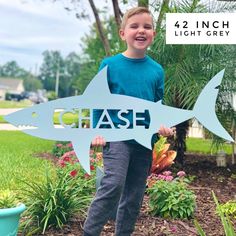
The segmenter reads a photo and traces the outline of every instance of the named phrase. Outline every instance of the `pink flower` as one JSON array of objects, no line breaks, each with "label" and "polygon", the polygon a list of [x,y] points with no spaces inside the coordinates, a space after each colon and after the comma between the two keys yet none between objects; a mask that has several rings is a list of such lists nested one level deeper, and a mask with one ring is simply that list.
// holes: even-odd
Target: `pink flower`
[{"label": "pink flower", "polygon": [[67,162],[71,162],[72,161],[70,157],[68,156],[64,156],[64,154],[62,158],[63,160],[63,161]]},{"label": "pink flower", "polygon": [[172,172],[171,171],[165,171],[162,173],[164,176],[168,176],[172,175]]},{"label": "pink flower", "polygon": [[94,150],[92,149],[90,149],[90,155],[89,153],[90,156],[94,155]]},{"label": "pink flower", "polygon": [[177,174],[178,177],[185,177],[186,175],[187,174],[183,171],[179,171]]},{"label": "pink flower", "polygon": [[57,147],[62,147],[64,145],[62,144],[56,144]]},{"label": "pink flower", "polygon": [[87,174],[84,174],[85,179],[86,178],[90,178],[90,175],[86,173]]},{"label": "pink flower", "polygon": [[65,168],[66,164],[64,160],[59,160],[58,162],[59,166],[63,168],[64,166]]},{"label": "pink flower", "polygon": [[74,151],[70,151],[65,153],[64,154],[61,158],[65,161],[68,162],[72,162],[72,161],[71,157],[75,156],[75,152]]},{"label": "pink flower", "polygon": [[170,228],[171,232],[176,233],[177,231],[177,227],[175,226],[171,226]]},{"label": "pink flower", "polygon": [[78,171],[76,170],[72,170],[70,173],[71,178],[72,177],[75,177],[77,175]]},{"label": "pink flower", "polygon": [[172,181],[174,179],[173,176],[169,175],[170,176],[166,176],[165,179],[167,181]]},{"label": "pink flower", "polygon": [[68,143],[67,146],[67,147],[72,148],[72,146],[73,148],[72,143]]},{"label": "pink flower", "polygon": [[157,176],[158,181],[159,180],[165,180],[165,177],[167,176],[160,174]]}]

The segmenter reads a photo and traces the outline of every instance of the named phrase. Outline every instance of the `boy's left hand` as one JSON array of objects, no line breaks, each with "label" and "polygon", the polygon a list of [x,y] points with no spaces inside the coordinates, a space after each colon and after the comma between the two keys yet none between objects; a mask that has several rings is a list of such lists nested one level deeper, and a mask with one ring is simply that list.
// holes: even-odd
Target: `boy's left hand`
[{"label": "boy's left hand", "polygon": [[165,137],[171,136],[175,135],[176,131],[176,128],[175,127],[171,128],[166,127],[162,125],[161,126],[158,132],[159,134]]}]

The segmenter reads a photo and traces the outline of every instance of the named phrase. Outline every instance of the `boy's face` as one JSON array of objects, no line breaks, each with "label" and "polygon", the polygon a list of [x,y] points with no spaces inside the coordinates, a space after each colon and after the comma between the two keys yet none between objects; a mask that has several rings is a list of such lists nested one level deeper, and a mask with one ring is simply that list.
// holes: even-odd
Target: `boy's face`
[{"label": "boy's face", "polygon": [[132,16],[128,19],[124,28],[120,30],[120,36],[122,40],[126,41],[127,45],[127,50],[134,53],[136,52],[139,53],[145,53],[145,52],[148,47],[152,42],[155,35],[155,33],[153,29],[153,24],[152,17],[147,13],[140,13],[142,14],[137,14]]}]

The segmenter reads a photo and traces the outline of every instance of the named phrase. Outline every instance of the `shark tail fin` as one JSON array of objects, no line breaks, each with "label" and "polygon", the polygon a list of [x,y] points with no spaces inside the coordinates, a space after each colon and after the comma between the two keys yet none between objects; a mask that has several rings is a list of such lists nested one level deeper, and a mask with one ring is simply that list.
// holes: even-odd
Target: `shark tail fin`
[{"label": "shark tail fin", "polygon": [[215,106],[219,88],[220,85],[224,74],[224,70],[222,70],[214,76],[207,84],[200,94],[195,104],[193,111],[196,118],[200,123],[210,131],[220,137],[226,140],[234,142],[232,138],[224,128],[219,121],[216,115],[215,110]]}]

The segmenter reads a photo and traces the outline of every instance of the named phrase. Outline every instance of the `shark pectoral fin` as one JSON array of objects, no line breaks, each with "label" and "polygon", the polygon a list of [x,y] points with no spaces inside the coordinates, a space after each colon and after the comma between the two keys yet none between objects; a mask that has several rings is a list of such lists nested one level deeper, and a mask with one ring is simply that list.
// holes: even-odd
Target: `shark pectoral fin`
[{"label": "shark pectoral fin", "polygon": [[110,90],[108,85],[107,76],[107,72],[108,66],[105,66],[102,70],[98,72],[98,73],[90,82],[86,88],[83,94],[84,95],[88,95],[91,99],[91,94],[97,94],[98,91],[101,91],[100,96],[106,94],[110,94]]},{"label": "shark pectoral fin", "polygon": [[85,140],[83,137],[83,141],[72,141],[73,147],[76,155],[81,165],[86,172],[90,175],[90,144],[91,140]]}]

